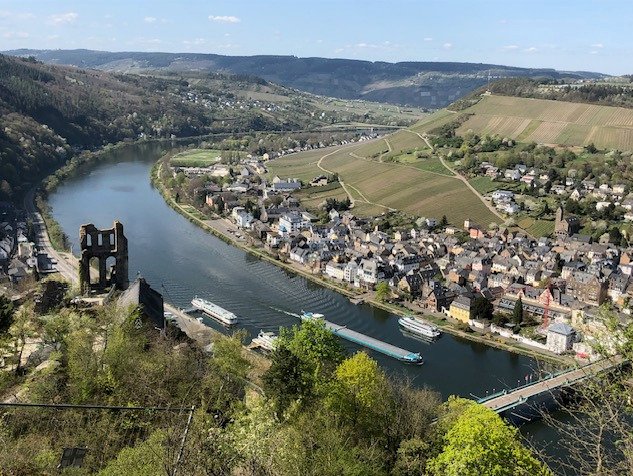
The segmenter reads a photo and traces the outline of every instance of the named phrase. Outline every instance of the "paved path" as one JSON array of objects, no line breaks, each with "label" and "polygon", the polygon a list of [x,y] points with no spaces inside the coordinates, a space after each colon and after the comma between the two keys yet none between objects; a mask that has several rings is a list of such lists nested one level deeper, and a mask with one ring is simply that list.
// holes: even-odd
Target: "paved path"
[{"label": "paved path", "polygon": [[26,193],[24,200],[24,208],[32,220],[34,229],[35,242],[39,249],[47,253],[49,257],[53,258],[58,262],[55,266],[58,272],[73,285],[78,285],[79,281],[78,276],[78,260],[70,253],[60,253],[54,249],[50,241],[43,218],[36,208],[34,202],[34,198],[35,190],[33,189]]},{"label": "paved path", "polygon": [[499,411],[509,406],[520,403],[522,399],[526,399],[544,393],[597,374],[601,372],[620,365],[624,360],[620,357],[608,359],[604,359],[554,377],[546,380],[537,381],[533,384],[483,402],[483,405],[493,410]]}]

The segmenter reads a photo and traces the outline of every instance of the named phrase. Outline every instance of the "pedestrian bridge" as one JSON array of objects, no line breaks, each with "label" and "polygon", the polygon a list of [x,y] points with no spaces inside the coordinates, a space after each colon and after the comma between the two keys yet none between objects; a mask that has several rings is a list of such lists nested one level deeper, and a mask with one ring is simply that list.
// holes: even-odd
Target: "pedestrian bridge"
[{"label": "pedestrian bridge", "polygon": [[519,407],[526,406],[532,403],[537,404],[543,402],[546,398],[553,399],[565,388],[569,387],[597,374],[616,368],[624,362],[623,358],[618,356],[610,358],[603,359],[581,367],[548,374],[540,379],[512,389],[503,390],[477,399],[478,403],[482,404],[500,414],[512,413],[513,416],[526,420],[530,419],[514,411],[519,409]]}]

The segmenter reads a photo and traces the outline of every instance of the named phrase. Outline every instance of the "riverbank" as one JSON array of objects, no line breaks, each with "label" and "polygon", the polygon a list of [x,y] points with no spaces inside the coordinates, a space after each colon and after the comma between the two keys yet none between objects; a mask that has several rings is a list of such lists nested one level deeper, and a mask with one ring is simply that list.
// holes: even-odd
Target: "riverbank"
[{"label": "riverbank", "polygon": [[[192,223],[227,243],[263,260],[273,264],[289,272],[300,275],[309,280],[352,299],[357,299],[362,296],[363,301],[370,305],[400,316],[404,315],[421,314],[420,310],[412,306],[407,307],[390,304],[376,300],[373,292],[363,292],[346,288],[340,284],[327,279],[320,275],[315,275],[299,265],[282,261],[266,252],[262,247],[257,247],[252,240],[235,237],[238,229],[232,222],[223,218],[208,219],[191,205],[178,203],[163,181],[162,168],[169,156],[164,156],[154,164],[150,172],[152,184],[156,187],[168,206],[180,214]],[[575,365],[575,361],[570,357],[541,352],[522,345],[510,339],[460,329],[443,315],[435,314],[423,314],[424,319],[432,322],[446,332],[466,340],[477,342],[506,351],[531,357],[535,359],[565,366]]]}]

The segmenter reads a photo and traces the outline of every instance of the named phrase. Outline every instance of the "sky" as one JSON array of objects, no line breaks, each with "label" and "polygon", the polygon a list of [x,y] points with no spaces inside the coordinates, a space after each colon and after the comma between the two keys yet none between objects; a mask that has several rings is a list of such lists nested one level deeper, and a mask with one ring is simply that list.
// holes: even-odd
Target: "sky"
[{"label": "sky", "polygon": [[233,0],[229,1],[199,0],[174,1],[160,0],[0,0],[0,51],[21,48],[46,49],[69,49],[82,48],[111,51],[147,51],[212,53],[230,55],[268,54],[359,59],[373,61],[458,61],[601,72],[611,74],[633,74],[633,0],[311,0]]}]

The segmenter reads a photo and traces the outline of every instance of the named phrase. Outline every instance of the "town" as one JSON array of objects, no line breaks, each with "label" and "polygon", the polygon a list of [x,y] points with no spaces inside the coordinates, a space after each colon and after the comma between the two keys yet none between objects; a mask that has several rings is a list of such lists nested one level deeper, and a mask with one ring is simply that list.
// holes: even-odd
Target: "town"
[{"label": "town", "polygon": [[[390,302],[432,320],[446,321],[459,329],[481,334],[494,334],[528,348],[547,353],[572,355],[579,359],[593,359],[595,344],[614,350],[618,339],[612,323],[605,318],[602,306],[609,306],[625,322],[630,312],[629,302],[633,292],[633,252],[616,237],[606,234],[594,242],[593,237],[580,233],[580,220],[560,206],[555,211],[554,233],[551,238],[533,237],[522,231],[505,226],[485,228],[469,220],[459,225],[448,224],[445,217],[427,217],[407,222],[395,211],[379,217],[363,218],[355,216],[350,202],[329,199],[321,205],[319,213],[305,208],[295,194],[303,189],[317,190],[338,180],[336,176],[321,175],[306,184],[297,179],[267,175],[266,162],[274,157],[267,154],[263,157],[246,157],[233,167],[234,176],[230,176],[226,165],[219,164],[204,168],[171,167],[172,176],[184,175],[192,179],[208,174],[212,176],[220,169],[226,169],[224,185],[209,181],[192,190],[192,202],[198,201],[200,210],[221,215],[234,226],[221,229],[239,241],[249,243],[299,270],[321,278],[358,295],[353,301],[376,299]],[[495,204],[512,203],[512,192],[500,190],[491,193]],[[397,225],[389,223],[394,216]]]}]

